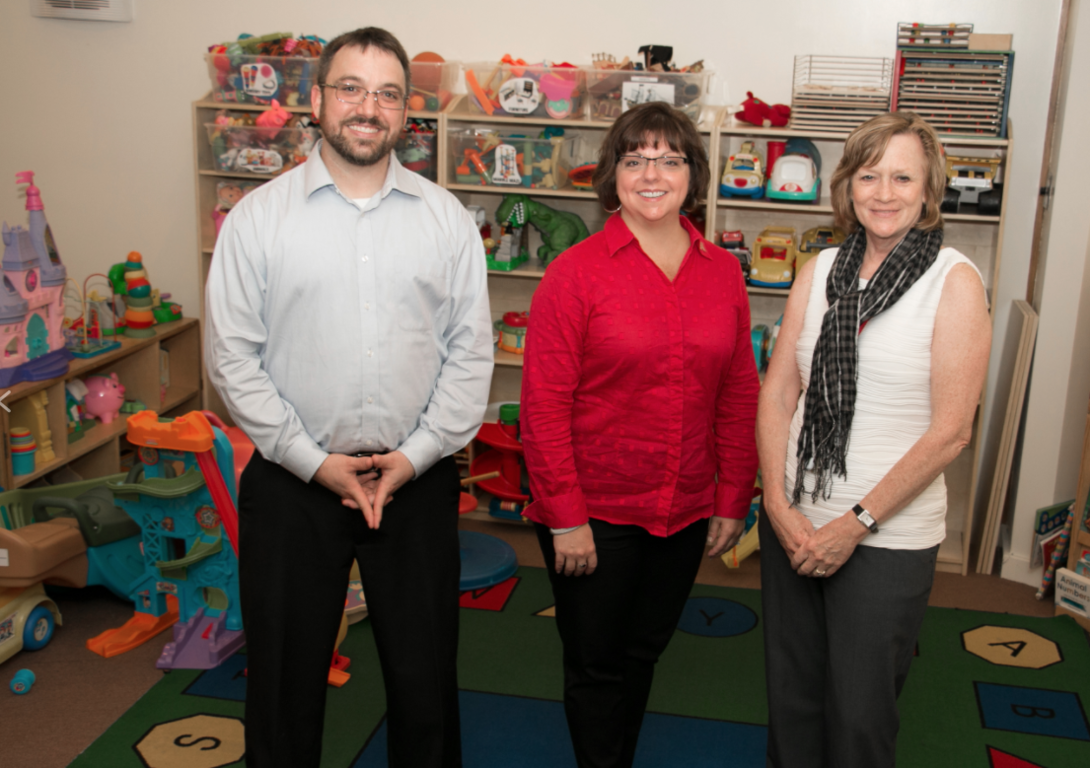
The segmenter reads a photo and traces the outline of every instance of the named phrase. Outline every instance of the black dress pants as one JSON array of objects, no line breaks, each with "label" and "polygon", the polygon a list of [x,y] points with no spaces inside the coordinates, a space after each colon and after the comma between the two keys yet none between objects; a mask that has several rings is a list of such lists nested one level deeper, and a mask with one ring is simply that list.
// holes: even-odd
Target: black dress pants
[{"label": "black dress pants", "polygon": [[572,578],[555,572],[553,538],[547,526],[535,525],[554,593],[557,626],[563,645],[565,712],[579,768],[627,768],[632,765],[651,686],[654,666],[673,634],[691,590],[705,546],[709,520],[701,520],[668,537],[656,537],[637,525],[616,525],[591,518],[598,560],[597,570],[592,574]]},{"label": "black dress pants", "polygon": [[933,581],[938,545],[924,550],[895,550],[859,545],[842,568],[828,578],[802,577],[795,573],[766,515],[760,515],[761,579],[769,718],[767,763],[768,768],[894,768],[899,718],[897,700],[908,674]]},{"label": "black dress pants", "polygon": [[341,619],[352,560],[358,561],[385,684],[390,768],[457,768],[461,763],[456,666],[458,631],[460,555],[457,529],[459,485],[454,459],[447,457],[399,490],[384,510],[379,530],[368,529],[362,513],[343,506],[339,497],[314,481],[307,483],[255,452],[240,481],[240,600],[247,643],[246,758],[249,768],[317,768],[320,761],[328,672]]}]

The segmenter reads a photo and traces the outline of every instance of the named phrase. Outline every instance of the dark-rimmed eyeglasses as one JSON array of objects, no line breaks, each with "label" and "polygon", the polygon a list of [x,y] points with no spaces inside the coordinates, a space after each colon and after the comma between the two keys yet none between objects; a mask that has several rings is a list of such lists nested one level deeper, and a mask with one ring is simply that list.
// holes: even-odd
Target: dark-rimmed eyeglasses
[{"label": "dark-rimmed eyeglasses", "polygon": [[686,157],[675,155],[665,155],[653,158],[649,158],[638,154],[627,154],[619,156],[618,165],[618,170],[630,172],[644,171],[651,164],[664,172],[680,172],[689,161]]},{"label": "dark-rimmed eyeglasses", "polygon": [[363,104],[369,95],[373,97],[378,106],[385,109],[401,109],[405,103],[405,98],[400,91],[387,89],[375,91],[369,91],[359,86],[351,84],[323,84],[319,87],[334,89],[337,100],[343,103],[354,104]]}]

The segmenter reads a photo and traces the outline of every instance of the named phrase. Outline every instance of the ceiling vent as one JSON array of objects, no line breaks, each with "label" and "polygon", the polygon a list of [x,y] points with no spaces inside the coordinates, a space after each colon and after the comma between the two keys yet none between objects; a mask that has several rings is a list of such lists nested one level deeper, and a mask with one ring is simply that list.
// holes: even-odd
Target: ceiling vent
[{"label": "ceiling vent", "polygon": [[40,17],[119,22],[132,22],[134,0],[30,0],[31,15]]}]

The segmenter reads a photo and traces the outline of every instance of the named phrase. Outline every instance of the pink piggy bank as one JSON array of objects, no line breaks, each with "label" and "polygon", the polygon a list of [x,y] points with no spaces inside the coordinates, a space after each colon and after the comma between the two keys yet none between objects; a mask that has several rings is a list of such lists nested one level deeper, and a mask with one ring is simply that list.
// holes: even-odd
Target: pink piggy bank
[{"label": "pink piggy bank", "polygon": [[117,374],[112,372],[109,376],[103,375],[88,376],[84,382],[88,391],[85,397],[85,409],[87,413],[99,419],[105,424],[109,424],[118,417],[120,409],[124,401],[125,387],[119,383]]}]

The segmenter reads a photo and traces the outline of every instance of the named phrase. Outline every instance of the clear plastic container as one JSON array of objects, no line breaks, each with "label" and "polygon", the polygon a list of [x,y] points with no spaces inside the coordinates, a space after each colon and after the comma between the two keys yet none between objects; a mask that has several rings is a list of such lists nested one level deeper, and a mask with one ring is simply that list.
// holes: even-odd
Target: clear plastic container
[{"label": "clear plastic container", "polygon": [[206,53],[205,57],[211,83],[213,101],[226,103],[269,104],[274,98],[283,106],[308,106],[311,102],[311,88],[316,82],[318,59],[298,56],[231,55],[224,53]]},{"label": "clear plastic container", "polygon": [[698,73],[669,73],[626,70],[613,70],[585,68],[590,107],[590,119],[595,120],[614,120],[629,108],[645,102],[660,101],[668,103],[684,111],[694,122],[698,121],[708,88],[711,72],[706,70]]},{"label": "clear plastic container", "polygon": [[421,111],[438,112],[444,109],[451,101],[460,73],[460,64],[456,62],[423,62],[413,61],[410,65],[412,78],[408,103],[408,108],[412,111]]},{"label": "clear plastic container", "polygon": [[583,104],[586,87],[584,69],[577,67],[521,66],[503,63],[488,62],[467,64],[465,68],[466,92],[471,111],[482,114],[509,117],[522,117],[540,119],[579,119],[583,117]]},{"label": "clear plastic container", "polygon": [[246,173],[262,176],[275,176],[303,163],[319,138],[319,130],[315,128],[294,127],[276,128],[245,125],[241,126],[229,126],[213,123],[205,124],[215,170],[234,173]]},{"label": "clear plastic container", "polygon": [[405,168],[417,173],[433,182],[437,180],[436,132],[411,132],[405,131],[401,136],[395,147],[395,153],[398,159]]},{"label": "clear plastic container", "polygon": [[487,186],[497,186],[527,189],[560,189],[569,186],[568,174],[575,165],[581,138],[577,136],[529,136],[517,129],[499,130],[488,127],[479,126],[466,129],[451,130],[447,136],[451,154],[449,179],[451,183]]}]

